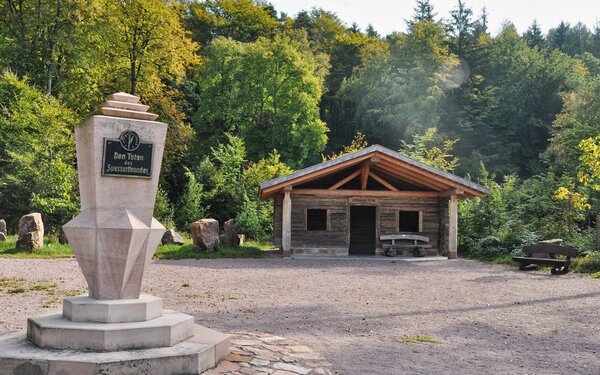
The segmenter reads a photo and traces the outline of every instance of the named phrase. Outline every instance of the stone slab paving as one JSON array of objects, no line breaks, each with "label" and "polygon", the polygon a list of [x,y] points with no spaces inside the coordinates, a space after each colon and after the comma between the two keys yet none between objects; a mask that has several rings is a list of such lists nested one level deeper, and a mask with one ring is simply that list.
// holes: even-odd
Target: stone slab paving
[{"label": "stone slab paving", "polygon": [[338,373],[331,370],[331,365],[323,356],[306,346],[297,344],[283,337],[262,333],[237,332],[233,334],[231,346],[231,354],[215,368],[203,373],[203,375],[323,375],[332,375]]}]

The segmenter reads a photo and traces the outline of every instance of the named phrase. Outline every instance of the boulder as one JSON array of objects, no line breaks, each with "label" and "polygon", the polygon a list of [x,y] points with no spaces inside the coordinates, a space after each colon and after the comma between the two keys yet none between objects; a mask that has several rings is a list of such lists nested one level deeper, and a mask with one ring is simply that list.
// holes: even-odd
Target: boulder
[{"label": "boulder", "polygon": [[183,239],[179,233],[177,233],[174,229],[170,229],[165,231],[162,238],[161,243],[164,245],[176,244],[177,245],[183,245],[184,243]]},{"label": "boulder", "polygon": [[6,221],[3,219],[2,219],[0,221],[0,233],[3,233],[6,237],[7,233]]},{"label": "boulder", "polygon": [[213,219],[202,219],[195,222],[191,224],[191,232],[192,238],[194,245],[204,250],[214,250],[218,246],[219,238],[219,224],[217,220]]},{"label": "boulder", "polygon": [[240,241],[239,240],[238,234],[235,228],[235,223],[234,219],[230,219],[224,223],[224,233],[223,246],[230,247],[235,247],[239,246]]},{"label": "boulder", "polygon": [[6,235],[2,232],[0,232],[0,242],[4,242],[6,239]]},{"label": "boulder", "polygon": [[18,225],[18,239],[16,244],[17,248],[26,249],[41,248],[43,245],[44,228],[41,215],[40,213],[30,213],[32,214],[25,215],[20,218]]}]

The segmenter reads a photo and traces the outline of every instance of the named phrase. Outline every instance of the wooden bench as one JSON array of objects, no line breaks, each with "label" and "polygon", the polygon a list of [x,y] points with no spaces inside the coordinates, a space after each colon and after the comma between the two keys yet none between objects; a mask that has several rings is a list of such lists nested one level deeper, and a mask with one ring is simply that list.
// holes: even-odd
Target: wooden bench
[{"label": "wooden bench", "polygon": [[391,257],[396,256],[400,251],[402,254],[404,249],[408,249],[413,250],[413,254],[420,257],[425,256],[426,252],[425,249],[432,247],[428,244],[430,239],[426,236],[407,234],[386,234],[380,236],[380,241],[385,252],[385,255]]},{"label": "wooden bench", "polygon": [[[538,265],[547,265],[552,266],[551,273],[554,275],[559,275],[568,273],[570,264],[570,258],[576,256],[576,249],[570,247],[566,247],[556,244],[536,244],[524,247],[522,251],[527,255],[523,257],[513,257],[514,260],[520,263],[519,270],[529,270],[536,269]],[[557,258],[557,255],[563,256],[566,258]]]}]

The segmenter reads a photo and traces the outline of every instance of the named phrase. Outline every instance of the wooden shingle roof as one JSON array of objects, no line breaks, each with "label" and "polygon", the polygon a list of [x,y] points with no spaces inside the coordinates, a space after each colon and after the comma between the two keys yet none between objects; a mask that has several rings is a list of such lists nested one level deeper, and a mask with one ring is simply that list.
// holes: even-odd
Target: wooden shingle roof
[{"label": "wooden shingle roof", "polygon": [[[395,191],[408,190],[407,186],[411,186],[410,190],[442,194],[453,192],[466,198],[486,195],[489,191],[486,187],[453,174],[425,164],[380,145],[372,145],[362,150],[314,165],[284,176],[261,183],[259,195],[261,199],[269,199],[282,191],[285,187],[292,188],[304,186],[326,178],[332,175],[348,175],[342,182],[359,175],[357,171],[353,173],[357,166],[363,166],[370,165],[366,169],[370,176],[383,183],[387,187]],[[340,188],[332,185],[328,190]],[[366,179],[362,183],[365,191]]]}]

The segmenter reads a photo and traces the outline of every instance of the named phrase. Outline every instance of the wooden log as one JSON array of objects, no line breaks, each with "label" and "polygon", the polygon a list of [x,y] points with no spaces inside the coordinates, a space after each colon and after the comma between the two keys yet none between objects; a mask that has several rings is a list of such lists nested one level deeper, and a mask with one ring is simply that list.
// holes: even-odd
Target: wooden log
[{"label": "wooden log", "polygon": [[291,191],[291,195],[304,195],[327,196],[340,196],[344,197],[359,196],[382,197],[394,197],[398,198],[419,197],[438,197],[438,193],[431,191],[395,191],[373,190],[354,190],[338,189],[334,190],[324,189],[295,189]]},{"label": "wooden log", "polygon": [[292,204],[290,190],[284,190],[284,196],[282,210],[282,248],[284,256],[291,256],[291,247],[292,215]]}]

